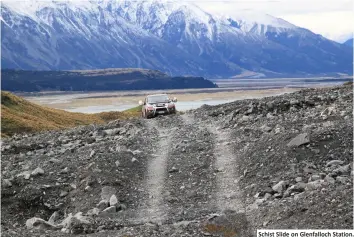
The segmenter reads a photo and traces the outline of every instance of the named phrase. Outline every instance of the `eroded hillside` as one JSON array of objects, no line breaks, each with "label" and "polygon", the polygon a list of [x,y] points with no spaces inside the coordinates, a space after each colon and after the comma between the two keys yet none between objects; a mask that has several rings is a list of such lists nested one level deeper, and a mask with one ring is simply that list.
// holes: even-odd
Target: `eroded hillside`
[{"label": "eroded hillside", "polygon": [[115,121],[105,125],[89,126],[28,136],[17,136],[2,141],[2,236],[61,236],[90,234],[88,236],[253,236],[256,229],[263,228],[344,229],[353,227],[352,141],[353,135],[353,94],[351,85],[333,88],[321,89],[307,89],[291,94],[260,99],[238,101],[218,106],[206,106],[184,114],[147,120],[133,119],[126,121]]}]

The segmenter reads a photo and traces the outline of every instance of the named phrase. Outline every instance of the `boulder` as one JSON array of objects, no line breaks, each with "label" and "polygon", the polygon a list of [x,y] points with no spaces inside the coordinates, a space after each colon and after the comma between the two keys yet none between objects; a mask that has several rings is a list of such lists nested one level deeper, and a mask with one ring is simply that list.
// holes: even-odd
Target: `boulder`
[{"label": "boulder", "polygon": [[55,226],[55,225],[48,222],[40,218],[34,217],[30,219],[29,218],[26,222],[26,225],[27,229],[47,230],[55,230],[60,228]]},{"label": "boulder", "polygon": [[308,144],[310,142],[309,135],[308,133],[303,133],[301,134],[300,134],[291,140],[287,145],[289,147],[298,147],[302,145]]},{"label": "boulder", "polygon": [[282,193],[284,190],[285,192],[285,190],[287,183],[286,181],[281,181],[279,182],[271,188],[273,189],[273,190],[278,193]]}]

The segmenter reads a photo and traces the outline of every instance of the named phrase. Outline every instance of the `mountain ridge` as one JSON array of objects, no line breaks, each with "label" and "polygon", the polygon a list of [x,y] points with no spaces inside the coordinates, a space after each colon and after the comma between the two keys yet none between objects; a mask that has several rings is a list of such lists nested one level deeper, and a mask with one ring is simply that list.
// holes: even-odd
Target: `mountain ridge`
[{"label": "mountain ridge", "polygon": [[22,6],[3,1],[1,18],[3,40],[2,49],[2,68],[59,70],[90,69],[117,67],[135,67],[160,70],[171,75],[185,75],[202,76],[210,78],[230,77],[247,72],[288,75],[299,74],[303,75],[329,73],[343,73],[352,74],[352,52],[342,45],[326,39],[307,30],[296,26],[284,20],[266,15],[257,15],[250,12],[243,12],[239,19],[218,15],[213,15],[192,4],[184,2],[139,1],[137,2],[104,0],[98,3],[93,1],[79,2],[41,2],[37,5],[30,1]]},{"label": "mountain ridge", "polygon": [[2,81],[2,90],[27,92],[42,91],[102,91],[123,90],[176,89],[199,88],[217,88],[218,86],[212,82],[201,77],[183,76],[170,77],[170,76],[157,70],[153,70],[130,68],[109,68],[111,69],[88,70],[54,71],[33,71],[23,70],[1,69]]}]

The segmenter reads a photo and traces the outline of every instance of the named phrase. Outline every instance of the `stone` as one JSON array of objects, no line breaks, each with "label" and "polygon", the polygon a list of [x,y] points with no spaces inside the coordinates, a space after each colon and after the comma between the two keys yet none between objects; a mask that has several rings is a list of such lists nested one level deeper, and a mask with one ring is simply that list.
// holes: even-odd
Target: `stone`
[{"label": "stone", "polygon": [[33,176],[42,175],[44,174],[44,170],[39,167],[36,168],[36,169],[32,171],[31,175]]},{"label": "stone", "polygon": [[303,198],[304,194],[305,193],[298,193],[300,194],[295,194],[294,196],[294,200],[297,201]]},{"label": "stone", "polygon": [[124,211],[125,209],[126,211],[127,207],[125,204],[120,204],[119,209],[120,210]]},{"label": "stone", "polygon": [[119,202],[118,201],[117,197],[115,196],[117,195],[112,195],[110,198],[109,202],[110,206],[116,206],[117,207]]},{"label": "stone", "polygon": [[[99,214],[100,210],[99,208],[95,208],[88,210],[87,213],[88,216],[97,216]],[[106,208],[105,206],[104,210]]]},{"label": "stone", "polygon": [[336,182],[337,181],[342,184],[345,184],[350,183],[351,180],[349,178],[341,176],[337,176],[336,178]]},{"label": "stone", "polygon": [[332,177],[328,175],[324,178],[324,181],[328,183],[333,184],[335,183],[335,179]]},{"label": "stone", "polygon": [[64,197],[68,195],[68,192],[66,191],[61,191],[59,195],[60,197]]},{"label": "stone", "polygon": [[329,161],[326,165],[328,167],[329,166],[342,165],[344,162],[340,160],[331,160],[333,161]]},{"label": "stone", "polygon": [[118,161],[116,161],[115,164],[118,168],[120,164],[120,162]]},{"label": "stone", "polygon": [[298,147],[302,145],[308,144],[310,142],[309,135],[308,133],[303,133],[301,134],[300,134],[291,140],[287,145],[289,147]]},{"label": "stone", "polygon": [[273,190],[278,193],[282,193],[284,191],[287,184],[285,181],[281,181],[279,182],[271,188],[273,189]]},{"label": "stone", "polygon": [[34,217],[32,218],[31,218],[26,221],[26,225],[27,229],[47,230],[55,230],[59,228],[56,226],[40,218]]},{"label": "stone", "polygon": [[298,177],[294,180],[297,182],[302,182],[303,178],[302,180],[302,177]]},{"label": "stone", "polygon": [[95,151],[93,150],[92,150],[89,156],[91,158],[95,155]]},{"label": "stone", "polygon": [[266,193],[264,196],[264,200],[267,200],[273,196],[269,193]]},{"label": "stone", "polygon": [[55,223],[59,218],[59,214],[56,210],[51,216],[48,221],[50,224],[54,225]]},{"label": "stone", "polygon": [[324,182],[324,180],[315,180],[317,181],[313,181],[306,184],[306,186],[305,190],[315,190],[320,188],[325,185]]},{"label": "stone", "polygon": [[48,161],[55,164],[61,163],[60,162],[60,160],[53,158],[52,158]]},{"label": "stone", "polygon": [[102,213],[115,213],[116,211],[116,206],[111,206],[107,208],[102,211]]},{"label": "stone", "polygon": [[116,189],[114,187],[110,186],[103,186],[101,190],[101,200],[106,200],[104,201],[109,202],[110,198],[111,198],[113,194],[114,196],[116,193]]},{"label": "stone", "polygon": [[243,117],[242,115],[241,121],[246,122],[250,120],[249,116],[244,115]]},{"label": "stone", "polygon": [[10,180],[8,179],[4,179],[3,178],[1,187],[3,188],[7,188],[12,186],[12,184]]},{"label": "stone", "polygon": [[334,172],[334,173],[338,175],[345,174],[349,173],[350,169],[350,165],[348,164],[349,165],[341,166],[332,171]]},{"label": "stone", "polygon": [[26,180],[30,179],[31,173],[30,171],[25,171],[17,175],[17,177],[22,177],[23,176],[25,180],[26,178]]},{"label": "stone", "polygon": [[167,172],[172,173],[179,172],[179,170],[175,167],[174,166]]},{"label": "stone", "polygon": [[315,174],[311,176],[309,180],[309,182],[319,180],[321,179],[320,175]]},{"label": "stone", "polygon": [[103,210],[109,206],[109,201],[105,200],[101,200],[97,205],[97,208],[102,211]]},{"label": "stone", "polygon": [[261,131],[265,132],[269,132],[273,129],[272,128],[266,125],[264,125],[260,127]]},{"label": "stone", "polygon": [[60,226],[61,227],[63,232],[77,234],[83,233],[86,228],[91,224],[91,220],[87,217],[82,215],[82,212],[79,212],[73,216],[71,212],[58,226]]},{"label": "stone", "polygon": [[138,161],[136,158],[132,158],[131,162],[132,161],[134,163]]},{"label": "stone", "polygon": [[66,167],[60,171],[60,174],[67,174],[69,172],[69,168],[67,167]]}]

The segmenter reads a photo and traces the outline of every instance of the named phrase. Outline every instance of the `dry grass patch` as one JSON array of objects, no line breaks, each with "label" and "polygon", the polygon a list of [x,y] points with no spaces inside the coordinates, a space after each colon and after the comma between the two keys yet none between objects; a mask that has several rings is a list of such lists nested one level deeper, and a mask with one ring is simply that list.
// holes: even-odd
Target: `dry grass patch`
[{"label": "dry grass patch", "polygon": [[73,127],[81,125],[95,124],[102,124],[110,120],[125,119],[139,116],[141,113],[131,112],[106,112],[94,114],[74,113],[42,106],[30,102],[9,92],[1,91],[1,136],[10,136],[16,133],[29,133],[49,130],[53,130]]}]

